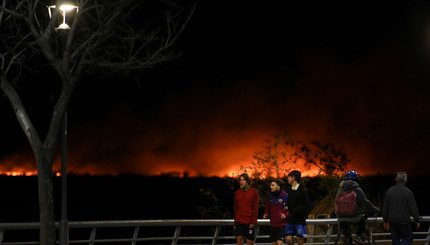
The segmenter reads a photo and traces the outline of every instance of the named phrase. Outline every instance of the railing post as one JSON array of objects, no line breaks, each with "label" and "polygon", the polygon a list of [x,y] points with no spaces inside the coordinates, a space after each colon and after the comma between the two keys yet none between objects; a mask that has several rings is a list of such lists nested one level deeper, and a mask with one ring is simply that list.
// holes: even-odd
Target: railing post
[{"label": "railing post", "polygon": [[256,225],[255,230],[255,234],[254,241],[253,241],[255,245],[256,241],[257,237],[258,237],[259,231],[260,226],[258,225]]},{"label": "railing post", "polygon": [[221,226],[219,225],[217,225],[215,231],[214,236],[212,241],[212,245],[215,245],[217,242],[218,237],[220,232]]},{"label": "railing post", "polygon": [[134,230],[132,245],[136,245],[139,231],[140,230],[140,226],[136,226]]},{"label": "railing post", "polygon": [[328,230],[327,231],[327,237],[325,241],[325,245],[328,245],[329,243],[333,228],[333,225],[330,225]]},{"label": "railing post", "polygon": [[89,241],[89,245],[94,245],[95,241],[96,233],[96,228],[93,228],[90,235]]},{"label": "railing post", "polygon": [[176,227],[172,241],[171,245],[172,243],[172,245],[176,245],[179,238],[181,227],[179,224],[177,227],[176,225]]},{"label": "railing post", "polygon": [[429,245],[430,239],[430,226],[427,233],[426,242],[425,240],[425,245]]},{"label": "railing post", "polygon": [[4,244],[3,243],[4,234],[5,230],[0,230],[0,245]]}]

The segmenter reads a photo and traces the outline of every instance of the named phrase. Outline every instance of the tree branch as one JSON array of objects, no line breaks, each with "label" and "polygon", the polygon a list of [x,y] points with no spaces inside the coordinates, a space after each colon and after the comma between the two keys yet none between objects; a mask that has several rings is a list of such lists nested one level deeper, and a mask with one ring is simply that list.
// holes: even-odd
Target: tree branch
[{"label": "tree branch", "polygon": [[9,82],[4,72],[0,68],[0,87],[4,93],[11,103],[15,112],[16,117],[29,141],[35,154],[38,155],[39,150],[42,148],[42,144],[38,134],[33,125],[18,95],[13,87]]}]

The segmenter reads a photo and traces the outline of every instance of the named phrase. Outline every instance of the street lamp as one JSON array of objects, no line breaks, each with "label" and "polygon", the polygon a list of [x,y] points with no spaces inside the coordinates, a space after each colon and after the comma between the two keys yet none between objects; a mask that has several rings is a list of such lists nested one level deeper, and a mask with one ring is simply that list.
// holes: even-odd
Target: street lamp
[{"label": "street lamp", "polygon": [[79,7],[72,3],[74,2],[66,1],[57,1],[57,5],[54,5],[48,6],[48,10],[50,18],[52,18],[53,14],[52,13],[53,10],[57,9],[57,6],[59,6],[58,9],[60,12],[62,16],[62,22],[57,28],[56,26],[56,30],[60,29],[62,30],[66,30],[70,29],[70,27],[66,22],[66,15],[74,10],[76,10],[76,14],[79,10]]},{"label": "street lamp", "polygon": [[[69,224],[67,218],[67,107],[63,117],[63,123],[61,131],[62,141],[61,176],[62,180],[61,193],[61,218],[59,228],[59,245],[69,245]],[[60,35],[67,35],[68,31],[70,27],[66,22],[66,15],[73,12],[75,9],[77,14],[79,9],[76,5],[69,1],[65,0],[57,0],[57,5],[48,6],[49,17],[52,18],[53,14],[52,13],[53,10],[58,9],[62,16],[62,22],[59,26],[55,28],[56,31],[61,30]]]}]

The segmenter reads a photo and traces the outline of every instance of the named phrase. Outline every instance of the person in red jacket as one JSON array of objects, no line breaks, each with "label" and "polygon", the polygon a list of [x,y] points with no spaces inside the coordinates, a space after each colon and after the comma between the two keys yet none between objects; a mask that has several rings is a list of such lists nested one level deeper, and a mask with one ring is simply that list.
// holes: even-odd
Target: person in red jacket
[{"label": "person in red jacket", "polygon": [[288,216],[288,212],[284,208],[287,204],[288,195],[285,191],[281,189],[282,181],[278,179],[274,179],[271,183],[270,187],[271,193],[268,194],[266,203],[265,210],[263,217],[265,219],[270,217],[271,231],[270,235],[270,239],[274,245],[280,245],[284,244],[286,235],[285,232],[285,228],[287,223],[285,218]]},{"label": "person in red jacket", "polygon": [[258,191],[250,186],[251,182],[248,174],[243,174],[239,176],[240,188],[235,192],[234,203],[234,225],[235,235],[237,239],[237,245],[243,245],[245,237],[247,245],[252,245],[255,238],[255,227],[257,223],[258,211],[259,195]]}]

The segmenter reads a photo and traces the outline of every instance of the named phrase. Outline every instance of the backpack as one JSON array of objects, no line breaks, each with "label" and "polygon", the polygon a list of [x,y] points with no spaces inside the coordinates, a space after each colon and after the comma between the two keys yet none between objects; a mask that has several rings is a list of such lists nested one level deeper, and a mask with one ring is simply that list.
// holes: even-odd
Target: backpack
[{"label": "backpack", "polygon": [[353,190],[349,191],[345,191],[336,196],[335,203],[335,212],[336,216],[340,217],[341,216],[353,216],[355,212],[356,204],[357,193]]}]

